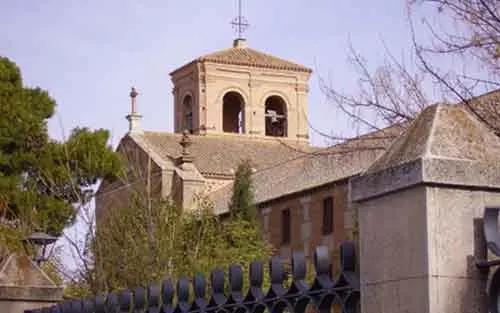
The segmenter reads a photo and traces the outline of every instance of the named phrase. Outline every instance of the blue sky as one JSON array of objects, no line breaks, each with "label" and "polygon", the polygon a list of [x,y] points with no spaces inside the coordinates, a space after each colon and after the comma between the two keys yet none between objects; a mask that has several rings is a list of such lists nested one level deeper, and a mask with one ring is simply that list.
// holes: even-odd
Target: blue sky
[{"label": "blue sky", "polygon": [[[128,129],[124,117],[129,111],[129,89],[133,85],[139,89],[138,108],[143,117],[142,128],[170,132],[173,125],[170,71],[203,54],[230,47],[235,36],[230,22],[237,13],[237,0],[175,0],[108,0],[104,1],[58,0],[33,1],[29,0],[2,0],[0,15],[0,55],[9,57],[21,67],[26,84],[39,86],[48,90],[58,103],[57,114],[49,125],[50,134],[58,139],[75,126],[111,129],[115,145]],[[312,67],[315,71],[311,80],[309,104],[311,124],[323,131],[350,134],[349,124],[327,104],[318,86],[318,75],[328,78],[337,88],[348,91],[356,89],[356,75],[347,62],[349,41],[362,53],[373,67],[382,60],[384,52],[381,38],[396,55],[409,51],[410,41],[405,18],[406,0],[361,1],[303,0],[243,0],[243,11],[251,25],[246,34],[249,45],[256,49]],[[312,143],[323,144],[324,139],[311,131]]]}]

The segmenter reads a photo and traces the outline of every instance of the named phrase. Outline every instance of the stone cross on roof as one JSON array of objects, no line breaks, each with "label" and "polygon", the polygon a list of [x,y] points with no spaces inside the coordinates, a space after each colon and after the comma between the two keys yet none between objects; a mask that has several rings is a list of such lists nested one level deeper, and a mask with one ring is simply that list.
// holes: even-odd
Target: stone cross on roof
[{"label": "stone cross on roof", "polygon": [[231,23],[238,34],[238,39],[243,39],[242,36],[243,32],[248,28],[249,24],[245,17],[242,14],[242,5],[241,0],[238,0],[238,15],[236,18],[235,17]]}]

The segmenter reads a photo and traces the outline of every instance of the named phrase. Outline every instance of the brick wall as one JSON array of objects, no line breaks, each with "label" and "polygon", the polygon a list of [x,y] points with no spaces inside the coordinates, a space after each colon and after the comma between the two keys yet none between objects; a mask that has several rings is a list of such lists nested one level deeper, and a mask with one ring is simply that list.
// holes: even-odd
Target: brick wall
[{"label": "brick wall", "polygon": [[[272,203],[267,203],[260,207],[263,235],[276,249],[276,253],[284,258],[290,258],[295,251],[303,251],[310,260],[312,260],[314,246],[323,245],[329,246],[332,250],[337,248],[341,241],[347,239],[347,235],[344,225],[344,214],[348,207],[348,185],[344,182],[329,185],[285,198],[278,199]],[[323,200],[328,197],[333,197],[333,232],[328,235],[323,235]],[[291,236],[289,244],[282,244],[282,211],[290,208],[290,230]]]}]

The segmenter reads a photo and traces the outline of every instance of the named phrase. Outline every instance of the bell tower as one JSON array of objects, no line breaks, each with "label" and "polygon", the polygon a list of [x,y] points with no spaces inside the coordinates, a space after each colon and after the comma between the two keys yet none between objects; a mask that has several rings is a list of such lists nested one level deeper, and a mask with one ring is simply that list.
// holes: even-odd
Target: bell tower
[{"label": "bell tower", "polygon": [[241,0],[239,0],[239,15],[231,23],[235,28],[238,36],[233,42],[233,47],[200,57],[175,70],[170,74],[173,83],[174,107],[174,131],[179,134],[185,130],[193,134],[233,134],[261,137],[275,137],[308,142],[308,85],[312,69],[250,48],[242,35],[248,24],[241,14]]}]

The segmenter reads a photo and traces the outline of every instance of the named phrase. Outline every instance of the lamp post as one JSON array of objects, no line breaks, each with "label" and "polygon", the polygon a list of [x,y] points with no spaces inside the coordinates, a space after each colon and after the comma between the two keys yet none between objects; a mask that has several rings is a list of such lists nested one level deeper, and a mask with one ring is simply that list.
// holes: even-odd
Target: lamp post
[{"label": "lamp post", "polygon": [[35,252],[33,260],[39,267],[43,262],[47,260],[46,251],[47,246],[54,243],[57,239],[57,238],[41,232],[36,232],[23,239],[23,244],[27,253],[29,254],[28,245],[34,246]]}]

